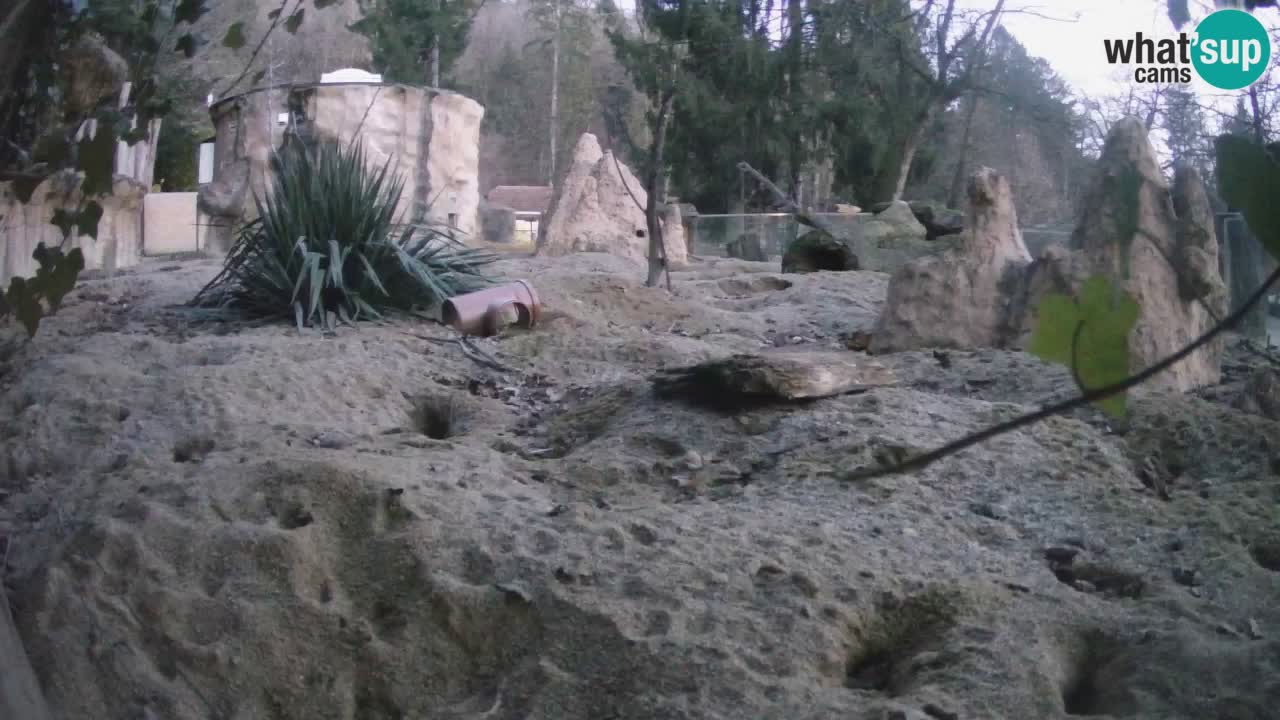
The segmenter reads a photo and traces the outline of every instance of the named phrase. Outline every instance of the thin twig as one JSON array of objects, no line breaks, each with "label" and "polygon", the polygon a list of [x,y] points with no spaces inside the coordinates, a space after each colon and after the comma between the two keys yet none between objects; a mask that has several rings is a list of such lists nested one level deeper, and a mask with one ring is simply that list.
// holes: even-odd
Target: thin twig
[{"label": "thin twig", "polygon": [[1267,293],[1273,284],[1280,280],[1280,267],[1267,278],[1242,306],[1188,345],[1157,363],[1121,381],[1083,393],[1069,399],[968,435],[926,453],[888,467],[857,471],[847,474],[844,479],[853,481],[877,478],[922,469],[944,458],[1008,432],[1031,425],[1055,415],[1081,407],[1126,391],[1137,386],[1181,361],[1210,342],[1218,335],[1239,323]]},{"label": "thin twig", "polygon": [[[241,73],[220,93],[224,97],[246,77],[268,39],[285,16],[284,11],[288,7],[289,0],[282,0],[275,17],[255,48]],[[297,0],[294,9],[295,15],[304,0]]]}]

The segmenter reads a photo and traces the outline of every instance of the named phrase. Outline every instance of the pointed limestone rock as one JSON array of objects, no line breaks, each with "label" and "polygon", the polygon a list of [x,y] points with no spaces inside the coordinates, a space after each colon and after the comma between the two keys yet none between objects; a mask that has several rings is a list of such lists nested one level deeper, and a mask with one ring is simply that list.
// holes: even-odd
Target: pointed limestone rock
[{"label": "pointed limestone rock", "polygon": [[1019,284],[1030,259],[1018,229],[1012,195],[1008,182],[992,169],[982,168],[970,178],[967,228],[955,248],[908,262],[891,278],[885,305],[869,349],[873,354],[929,347],[998,347],[1006,343],[1016,323],[1016,293],[1011,290]]},{"label": "pointed limestone rock", "polygon": [[[1211,328],[1226,312],[1226,293],[1219,273],[1211,210],[1202,181],[1192,169],[1179,171],[1172,194],[1160,168],[1143,124],[1137,118],[1126,118],[1113,127],[1105,146],[1079,223],[1071,239],[1075,252],[1046,252],[1030,274],[1023,326],[1024,340],[1034,326],[1038,300],[1051,291],[1075,293],[1092,274],[1111,276],[1140,305],[1140,315],[1130,339],[1131,368],[1136,372],[1168,357]],[[1222,345],[1215,341],[1149,381],[1148,386],[1185,391],[1219,382]]]},{"label": "pointed limestone rock", "polygon": [[[644,263],[649,253],[644,210],[647,195],[642,181],[610,151],[603,151],[594,135],[586,132],[578,141],[571,164],[555,192],[547,215],[549,219],[540,230],[537,254],[555,256],[578,252],[605,252]],[[664,232],[669,261],[675,266],[686,263],[687,251],[677,208],[676,214],[666,216],[666,224],[676,229]]]}]

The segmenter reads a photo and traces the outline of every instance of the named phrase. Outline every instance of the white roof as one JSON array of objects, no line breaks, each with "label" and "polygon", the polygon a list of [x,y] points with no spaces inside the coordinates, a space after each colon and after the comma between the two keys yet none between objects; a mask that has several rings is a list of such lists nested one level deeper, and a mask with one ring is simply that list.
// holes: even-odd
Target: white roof
[{"label": "white roof", "polygon": [[322,74],[321,84],[340,83],[381,83],[383,79],[381,75],[354,68],[345,68]]}]

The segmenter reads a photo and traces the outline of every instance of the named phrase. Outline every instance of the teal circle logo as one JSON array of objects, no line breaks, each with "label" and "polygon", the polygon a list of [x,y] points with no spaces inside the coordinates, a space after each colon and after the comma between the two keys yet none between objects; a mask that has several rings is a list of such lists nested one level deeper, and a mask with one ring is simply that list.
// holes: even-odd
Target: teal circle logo
[{"label": "teal circle logo", "polygon": [[1193,64],[1202,80],[1221,90],[1237,90],[1250,86],[1263,75],[1271,59],[1271,46],[1267,31],[1259,20],[1245,10],[1225,9],[1215,12],[1204,18],[1197,27],[1192,56]]}]

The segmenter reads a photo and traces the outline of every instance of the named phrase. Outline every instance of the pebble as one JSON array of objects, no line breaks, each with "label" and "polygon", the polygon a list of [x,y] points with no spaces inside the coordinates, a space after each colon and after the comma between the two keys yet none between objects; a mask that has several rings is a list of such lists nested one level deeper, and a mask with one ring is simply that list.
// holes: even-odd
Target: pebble
[{"label": "pebble", "polygon": [[1172,572],[1173,579],[1180,584],[1190,587],[1196,587],[1203,584],[1203,579],[1200,573],[1196,569],[1181,567],[1175,567]]},{"label": "pebble", "polygon": [[1051,546],[1044,549],[1044,556],[1051,562],[1059,564],[1071,564],[1079,553],[1080,549],[1076,547],[1066,546]]},{"label": "pebble", "polygon": [[686,468],[693,470],[699,469],[704,466],[704,461],[700,453],[695,450],[690,450],[683,456],[683,463]]}]

